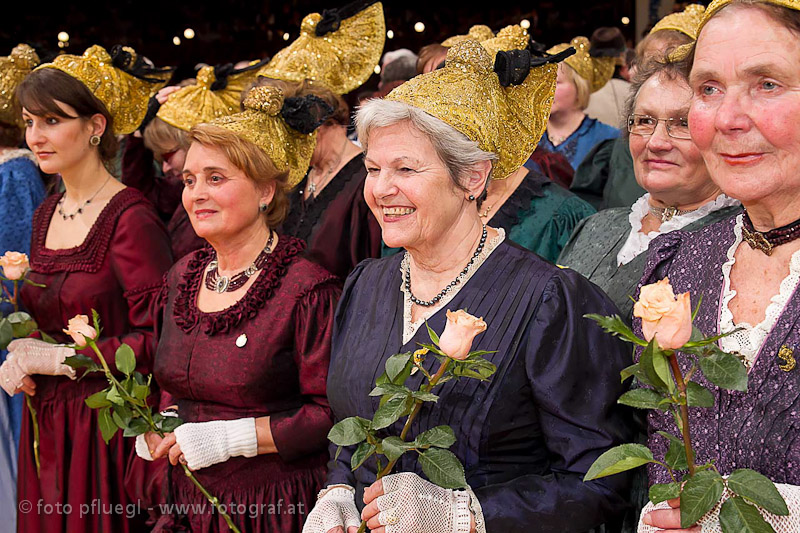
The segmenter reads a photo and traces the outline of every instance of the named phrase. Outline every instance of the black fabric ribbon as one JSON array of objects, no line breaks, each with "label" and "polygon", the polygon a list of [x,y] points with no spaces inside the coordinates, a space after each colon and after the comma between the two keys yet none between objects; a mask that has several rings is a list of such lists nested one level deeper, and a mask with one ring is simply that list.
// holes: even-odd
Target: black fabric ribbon
[{"label": "black fabric ribbon", "polygon": [[317,37],[321,37],[327,34],[338,30],[342,21],[355,15],[378,1],[376,0],[357,0],[340,8],[327,10],[323,10],[322,17],[315,29],[315,33]]},{"label": "black fabric ribbon", "polygon": [[211,84],[210,89],[213,91],[221,90],[226,88],[228,84],[228,79],[230,76],[254,70],[259,69],[268,63],[268,59],[264,59],[256,63],[239,69],[235,69],[233,64],[229,63],[215,66],[214,69],[215,81]]},{"label": "black fabric ribbon", "polygon": [[143,120],[141,124],[138,129],[143,133],[148,124],[155,118],[161,106],[161,105],[154,95],[148,102],[147,111]]},{"label": "black fabric ribbon", "polygon": [[553,55],[547,54],[542,57],[533,57],[529,50],[519,50],[501,51],[497,53],[494,66],[494,70],[498,77],[500,85],[504,87],[523,84],[531,69],[537,67],[547,64],[554,64],[562,61],[568,57],[576,53],[575,48],[571,47],[561,52]]},{"label": "black fabric ribbon", "polygon": [[308,95],[301,97],[291,97],[285,99],[281,110],[281,114],[285,122],[293,129],[301,133],[306,134],[312,133],[332,115],[334,110],[327,102],[315,95]]},{"label": "black fabric ribbon", "polygon": [[110,52],[113,66],[141,80],[153,83],[163,83],[168,73],[170,78],[175,69],[170,67],[164,68],[156,68],[147,64],[142,55],[134,55],[129,52],[121,45],[115,45]]}]

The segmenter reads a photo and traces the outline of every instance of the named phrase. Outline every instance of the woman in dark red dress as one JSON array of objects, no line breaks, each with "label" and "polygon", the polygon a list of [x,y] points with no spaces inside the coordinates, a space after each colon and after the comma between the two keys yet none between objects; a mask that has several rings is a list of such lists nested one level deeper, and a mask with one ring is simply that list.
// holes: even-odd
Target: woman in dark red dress
[{"label": "woman in dark red dress", "polygon": [[[281,115],[291,116],[307,127],[317,127],[319,120],[306,120],[308,107],[326,109],[319,101],[296,98],[286,107],[281,92],[274,88],[258,87],[246,95],[244,112],[192,128],[189,135],[192,142],[185,160],[183,202],[195,231],[211,245],[180,259],[168,274],[159,310],[159,339],[154,374],[166,397],[162,405],[174,404],[184,424],[163,439],[150,433],[137,439],[137,452],[147,460],[167,456],[173,465],[183,460],[212,495],[217,496],[241,531],[299,532],[325,479],[326,443],[332,420],[326,396],[326,381],[335,308],[341,289],[336,277],[301,255],[306,245],[297,238],[277,234],[273,229],[284,219],[289,203],[284,191],[287,178],[305,170],[313,147],[313,136],[289,128]],[[178,506],[173,516],[164,516],[155,531],[227,532],[227,525],[185,475],[174,469],[171,476],[171,498]]]},{"label": "woman in dark red dress", "polygon": [[[63,56],[31,73],[17,91],[27,128],[25,137],[44,172],[61,174],[67,192],[48,197],[34,214],[29,278],[45,287],[24,286],[20,297],[42,330],[60,342],[72,343],[62,331],[70,318],[96,309],[104,326],[98,345],[112,362],[115,349],[124,341],[138,354],[139,371],[149,373],[153,350],[153,320],[149,310],[171,261],[168,237],[152,206],[138,192],[115,181],[103,164],[116,153],[115,134],[130,133],[142,118],[151,90],[157,88],[112,66],[112,57],[101,47],[91,47],[82,57]],[[97,411],[87,407],[83,399],[107,386],[105,378],[95,374],[73,382],[74,372],[61,362],[75,350],[33,339],[16,340],[9,347],[18,370],[27,376],[18,381],[19,389],[31,394],[39,422],[41,471],[38,476],[33,449],[33,430],[27,408],[24,414],[19,459],[19,532],[116,532],[142,531],[146,512],[126,491],[125,479],[132,459],[139,463],[139,471],[148,465],[134,458],[132,440],[116,436],[106,446],[98,426]],[[110,77],[114,84],[103,83]],[[89,349],[83,354],[94,357]]]}]

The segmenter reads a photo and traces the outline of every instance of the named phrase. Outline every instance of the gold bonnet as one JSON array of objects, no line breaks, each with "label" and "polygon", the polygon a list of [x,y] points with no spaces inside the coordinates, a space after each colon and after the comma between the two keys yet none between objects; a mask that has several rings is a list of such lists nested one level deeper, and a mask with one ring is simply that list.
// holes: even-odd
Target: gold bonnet
[{"label": "gold bonnet", "polygon": [[337,29],[319,37],[316,32],[317,25],[323,20],[323,16],[317,13],[308,14],[302,22],[300,35],[292,44],[278,52],[258,74],[266,77],[293,82],[308,80],[321,84],[336,94],[343,95],[361,86],[373,73],[383,50],[386,34],[385,23],[382,4],[377,2],[350,17],[340,20]]},{"label": "gold bonnet", "polygon": [[16,89],[25,78],[39,63],[39,58],[34,49],[26,44],[20,44],[13,48],[9,56],[0,58],[0,122],[20,126],[24,126],[21,116],[21,109],[15,95]]},{"label": "gold bonnet", "polygon": [[571,67],[583,78],[589,81],[591,92],[595,92],[603,87],[610,80],[614,73],[616,58],[612,57],[592,57],[590,52],[591,48],[590,42],[586,37],[580,36],[572,39],[570,43],[563,43],[555,46],[547,51],[550,54],[557,54],[567,49],[571,46],[576,50],[575,54],[565,60],[565,63]]},{"label": "gold bonnet", "polygon": [[690,4],[681,12],[669,14],[663,18],[651,29],[650,34],[664,30],[671,30],[680,32],[688,36],[694,41],[697,37],[698,28],[705,12],[705,6],[698,4]]},{"label": "gold bonnet", "polygon": [[457,44],[466,40],[475,40],[479,42],[494,38],[494,33],[489,26],[483,25],[473,25],[470,29],[467,35],[457,35],[450,37],[441,43],[441,45],[449,48]]},{"label": "gold bonnet", "polygon": [[527,48],[529,37],[527,30],[518,25],[509,25],[498,31],[497,35],[479,42],[487,51],[493,59],[499,51],[519,50]]},{"label": "gold bonnet", "polygon": [[213,120],[209,124],[221,127],[256,145],[267,155],[280,172],[288,171],[288,187],[292,188],[300,182],[307,172],[316,143],[316,132],[305,134],[294,129],[287,124],[281,114],[284,103],[284,93],[277,87],[259,86],[252,89],[247,93],[242,103],[244,111]]},{"label": "gold bonnet", "polygon": [[385,99],[405,103],[421,110],[446,123],[478,144],[482,150],[495,153],[498,157],[493,166],[493,179],[504,179],[520,168],[534,150],[546,126],[555,89],[557,64],[546,64],[532,68],[521,85],[502,87],[493,68],[493,61],[486,49],[474,40],[464,40],[449,49],[444,67],[416,77],[394,89]]},{"label": "gold bonnet", "polygon": [[[172,72],[165,72],[153,78],[140,78],[114,66],[112,58],[102,46],[94,45],[85,51],[82,56],[70,55],[58,55],[52,62],[41,65],[36,69],[51,68],[60,70],[82,82],[96,98],[103,103],[112,117],[115,134],[129,134],[134,132],[141,124],[146,114],[149,100],[168,80]],[[135,61],[136,57],[134,50],[124,46],[124,51],[128,53],[131,60]]]},{"label": "gold bonnet", "polygon": [[227,85],[223,88],[217,90],[211,89],[217,80],[214,66],[205,66],[199,71],[196,77],[197,81],[195,85],[186,86],[171,94],[166,101],[160,108],[156,116],[168,124],[185,131],[189,131],[194,125],[236,113],[240,110],[240,102],[241,94],[257,76],[257,68],[231,74],[227,78]]}]

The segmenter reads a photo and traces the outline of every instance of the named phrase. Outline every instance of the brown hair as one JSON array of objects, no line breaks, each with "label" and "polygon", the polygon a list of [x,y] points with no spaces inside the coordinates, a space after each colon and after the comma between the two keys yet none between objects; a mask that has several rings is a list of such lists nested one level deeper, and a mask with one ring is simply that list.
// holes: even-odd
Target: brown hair
[{"label": "brown hair", "polygon": [[258,78],[249,88],[242,92],[242,99],[244,99],[251,88],[262,86],[278,87],[283,92],[284,98],[301,97],[308,95],[313,95],[320,98],[333,108],[333,114],[326,120],[325,124],[349,125],[350,121],[350,113],[348,105],[341,96],[334,93],[325,87],[307,80],[300,82],[292,82],[259,76]]},{"label": "brown hair", "polygon": [[0,122],[0,147],[11,147],[18,148],[23,138],[23,130],[17,125],[4,122]]},{"label": "brown hair", "polygon": [[[638,68],[643,68],[648,63],[652,61],[661,61],[677,48],[681,46],[692,42],[692,38],[681,31],[665,29],[648,35],[641,41],[637,45],[635,49],[635,56],[633,64]],[[664,52],[654,56],[646,53],[651,46],[656,46]]]},{"label": "brown hair", "polygon": [[[101,139],[98,150],[101,160],[107,163],[116,157],[119,145],[113,131],[113,119],[103,103],[94,96],[84,84],[75,78],[55,68],[41,68],[28,75],[18,88],[16,95],[21,105],[30,113],[39,117],[54,116],[70,119],[79,118],[83,120],[88,120],[97,113],[104,116],[106,120],[106,127]],[[75,109],[77,117],[69,115],[60,108],[57,102],[61,102]]]},{"label": "brown hair", "polygon": [[631,81],[629,96],[626,101],[625,112],[625,126],[623,130],[623,135],[629,136],[627,125],[628,117],[633,114],[640,90],[645,83],[654,76],[661,76],[671,81],[678,80],[682,80],[688,84],[684,63],[681,61],[673,61],[665,58],[661,61],[653,60],[646,62],[638,68],[634,77]]},{"label": "brown hair", "polygon": [[570,66],[566,63],[562,63],[559,68],[563,69],[563,72],[566,77],[576,88],[576,98],[579,109],[584,110],[588,107],[591,94],[590,82],[581,76]]},{"label": "brown hair", "polygon": [[182,149],[187,150],[190,144],[190,140],[187,132],[171,125],[156,117],[146,126],[143,135],[145,146],[152,151],[157,160],[161,161],[161,155],[176,149]]},{"label": "brown hair", "polygon": [[192,128],[188,135],[189,139],[204,146],[217,148],[224,154],[231,163],[239,169],[260,188],[275,182],[276,186],[274,196],[263,216],[268,228],[277,228],[285,219],[290,206],[288,197],[286,193],[287,185],[288,171],[279,172],[266,153],[255,145],[232,132],[221,127],[208,124],[200,124]]}]

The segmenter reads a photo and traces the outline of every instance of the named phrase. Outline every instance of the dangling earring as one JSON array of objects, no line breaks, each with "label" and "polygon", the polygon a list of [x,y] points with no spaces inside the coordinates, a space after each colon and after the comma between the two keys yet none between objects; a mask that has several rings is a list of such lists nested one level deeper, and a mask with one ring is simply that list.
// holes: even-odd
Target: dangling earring
[{"label": "dangling earring", "polygon": [[92,135],[89,141],[91,146],[99,146],[101,142],[101,137],[97,135]]},{"label": "dangling earring", "polygon": [[475,199],[476,199],[474,195],[470,194],[468,198],[469,201],[475,201]]},{"label": "dangling earring", "polygon": [[259,205],[259,210],[261,213],[265,213],[267,210],[269,205],[268,203],[264,203]]}]

